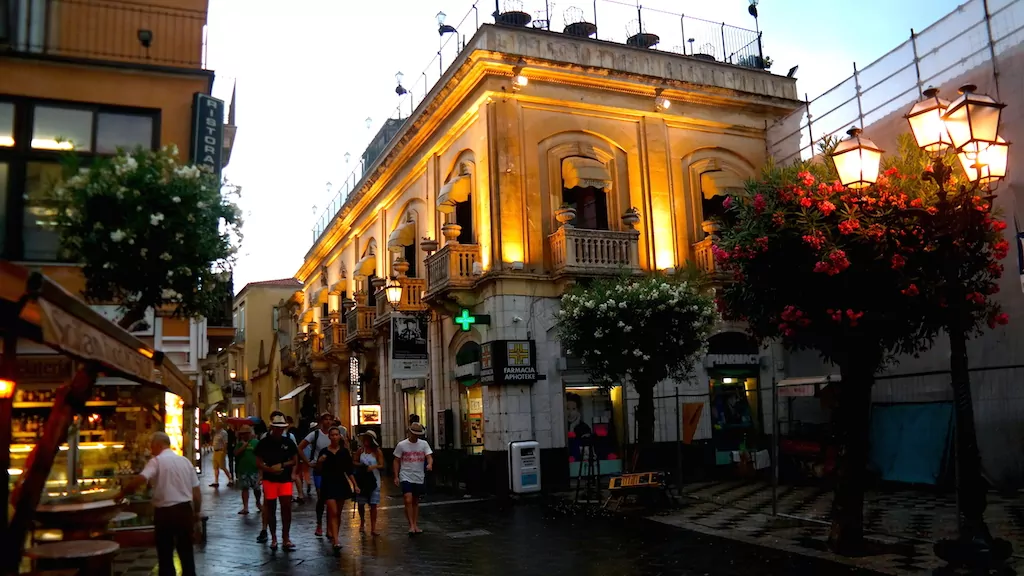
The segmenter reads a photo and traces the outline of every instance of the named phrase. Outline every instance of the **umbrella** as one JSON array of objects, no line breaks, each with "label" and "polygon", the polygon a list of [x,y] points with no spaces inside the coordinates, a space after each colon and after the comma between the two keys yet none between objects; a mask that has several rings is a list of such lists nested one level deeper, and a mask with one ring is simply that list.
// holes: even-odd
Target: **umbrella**
[{"label": "umbrella", "polygon": [[251,425],[255,422],[259,422],[259,418],[251,419],[252,418],[230,417],[224,419],[224,422],[230,425],[235,426]]}]

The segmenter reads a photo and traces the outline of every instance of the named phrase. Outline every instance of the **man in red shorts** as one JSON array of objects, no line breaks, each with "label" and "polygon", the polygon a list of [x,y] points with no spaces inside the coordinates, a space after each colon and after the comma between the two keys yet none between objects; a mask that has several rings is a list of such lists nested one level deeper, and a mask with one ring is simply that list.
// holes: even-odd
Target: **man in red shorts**
[{"label": "man in red shorts", "polygon": [[[292,472],[297,463],[298,457],[297,445],[284,433],[289,426],[283,414],[276,412],[272,415],[270,432],[257,444],[255,451],[258,469],[263,473],[264,506],[263,512],[270,534],[272,551],[277,548],[276,522],[277,503],[280,501],[282,525],[282,545],[285,550],[294,550],[295,546],[290,540],[292,485]],[[262,539],[267,537],[261,533]]]}]

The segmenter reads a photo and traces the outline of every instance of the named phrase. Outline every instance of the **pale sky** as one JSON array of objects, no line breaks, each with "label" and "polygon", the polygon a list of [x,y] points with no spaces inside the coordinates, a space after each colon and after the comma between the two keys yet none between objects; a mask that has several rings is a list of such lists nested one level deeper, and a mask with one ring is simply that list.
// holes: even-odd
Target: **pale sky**
[{"label": "pale sky", "polygon": [[[291,277],[298,269],[313,241],[311,228],[352,171],[369,140],[400,103],[395,91],[395,72],[404,72],[404,85],[422,98],[425,69],[430,87],[439,78],[436,12],[445,11],[449,23],[472,35],[472,0],[294,0],[286,5],[274,0],[209,0],[208,63],[218,74],[215,96],[230,97],[230,79],[237,79],[237,135],[226,178],[243,187],[244,239],[235,273],[235,291],[252,281]],[[759,9],[764,54],[773,58],[772,73],[783,74],[797,64],[798,91],[813,98],[851,75],[854,60],[862,68],[909,38],[911,27],[919,31],[957,7],[957,0],[760,0]],[[748,0],[689,1],[645,0],[643,7],[702,18],[754,30],[754,20],[747,12]],[[598,0],[598,37],[621,41],[636,13],[629,0]],[[662,37],[661,49],[670,50],[683,43],[678,16],[645,11],[644,27]],[[593,0],[556,0],[551,11],[553,24],[559,22],[567,8],[578,5],[589,16],[593,10]],[[493,0],[479,0],[479,23],[492,22]],[[526,12],[544,10],[544,0],[520,0]],[[450,43],[443,57],[445,67],[456,54]],[[344,153],[353,159],[346,165]]]}]

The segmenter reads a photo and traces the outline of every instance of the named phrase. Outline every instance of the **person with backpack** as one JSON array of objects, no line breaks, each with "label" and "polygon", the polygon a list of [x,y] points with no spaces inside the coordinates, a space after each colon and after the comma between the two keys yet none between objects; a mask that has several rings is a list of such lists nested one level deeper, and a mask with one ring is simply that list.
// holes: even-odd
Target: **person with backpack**
[{"label": "person with backpack", "polygon": [[[322,497],[321,487],[322,483],[321,472],[311,465],[311,460],[315,460],[322,451],[330,445],[329,431],[332,426],[333,416],[325,412],[319,417],[319,427],[308,434],[299,444],[298,448],[301,461],[312,469],[312,480],[317,493],[316,512],[316,525],[315,536],[319,537],[323,536],[323,519],[326,502]],[[343,439],[345,432],[340,429]]]},{"label": "person with backpack", "polygon": [[369,504],[371,535],[378,536],[376,525],[381,492],[381,483],[380,472],[385,466],[385,460],[374,431],[369,430],[359,435],[361,445],[354,457],[354,462],[356,466],[355,480],[360,492],[356,495],[360,520],[360,530],[365,527],[365,507]]}]

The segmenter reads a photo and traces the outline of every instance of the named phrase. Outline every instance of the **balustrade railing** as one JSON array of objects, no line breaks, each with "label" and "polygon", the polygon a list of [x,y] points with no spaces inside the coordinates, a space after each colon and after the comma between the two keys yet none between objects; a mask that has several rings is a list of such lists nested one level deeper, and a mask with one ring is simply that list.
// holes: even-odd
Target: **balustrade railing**
[{"label": "balustrade railing", "polygon": [[433,295],[445,290],[470,288],[475,283],[477,276],[474,272],[474,265],[480,262],[481,258],[479,245],[473,244],[455,244],[449,243],[426,259],[427,275],[427,295]]},{"label": "balustrade railing", "polygon": [[621,231],[595,230],[563,227],[548,237],[552,255],[553,271],[556,276],[565,274],[602,275],[624,273],[636,273],[640,271],[638,240],[640,234],[634,230]]},{"label": "balustrade railing", "polygon": [[377,312],[375,307],[366,305],[359,305],[348,312],[346,316],[346,334],[345,338],[346,342],[351,342],[356,340],[372,338],[373,334],[373,326]]}]

